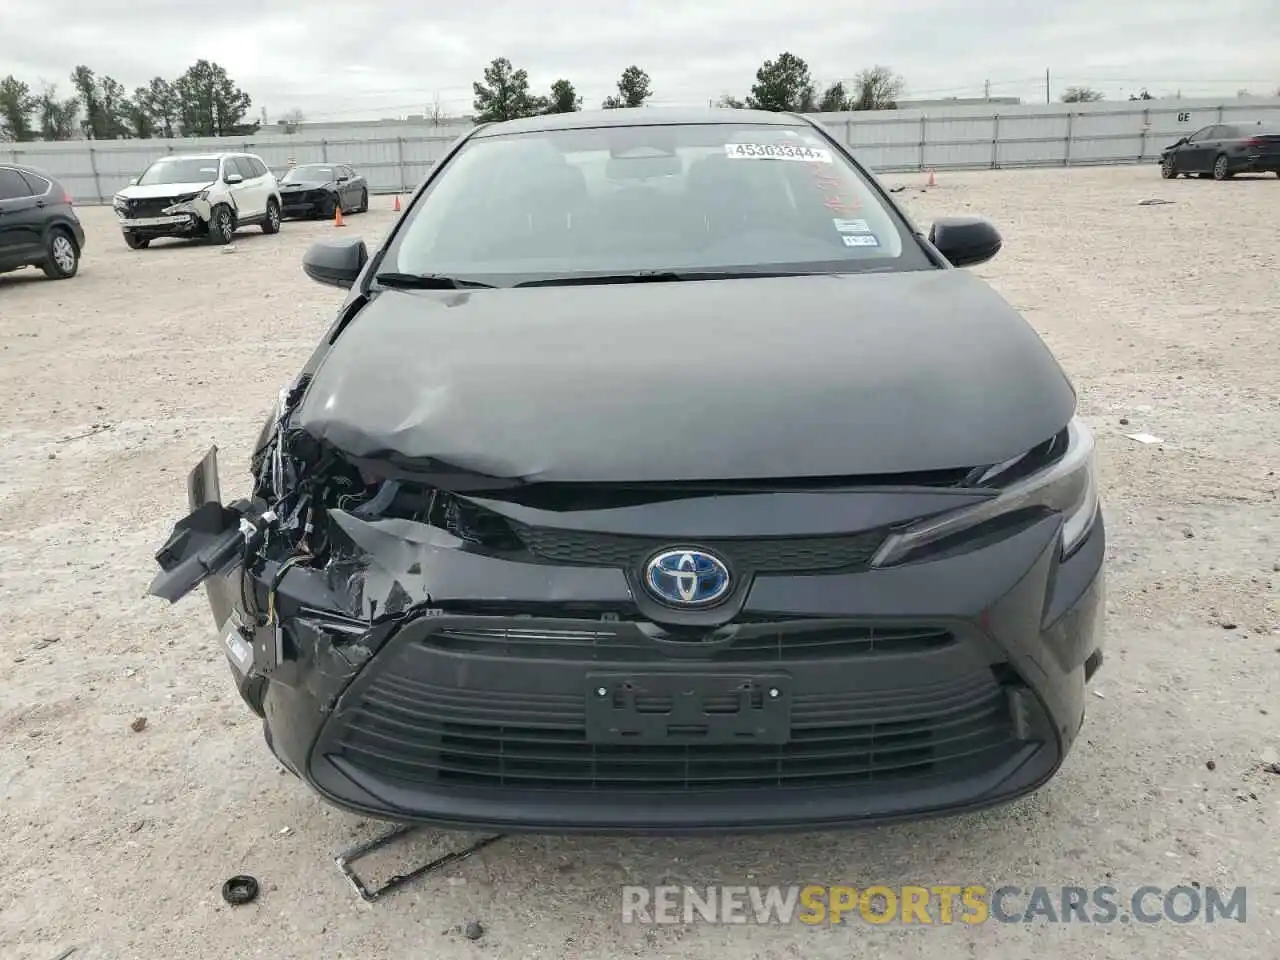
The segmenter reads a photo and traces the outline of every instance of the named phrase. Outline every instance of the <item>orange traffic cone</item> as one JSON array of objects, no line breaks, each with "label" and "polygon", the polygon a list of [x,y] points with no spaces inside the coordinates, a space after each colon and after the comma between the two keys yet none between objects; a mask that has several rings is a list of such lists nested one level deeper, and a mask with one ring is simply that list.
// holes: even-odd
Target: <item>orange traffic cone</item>
[{"label": "orange traffic cone", "polygon": [[927,186],[932,187],[936,186],[935,172],[933,168],[929,168],[928,173]]},{"label": "orange traffic cone", "polygon": [[394,199],[393,212],[400,212],[401,208],[400,196],[397,194]]},{"label": "orange traffic cone", "polygon": [[341,207],[342,206],[338,205],[335,208],[334,227],[345,227],[345,224]]}]

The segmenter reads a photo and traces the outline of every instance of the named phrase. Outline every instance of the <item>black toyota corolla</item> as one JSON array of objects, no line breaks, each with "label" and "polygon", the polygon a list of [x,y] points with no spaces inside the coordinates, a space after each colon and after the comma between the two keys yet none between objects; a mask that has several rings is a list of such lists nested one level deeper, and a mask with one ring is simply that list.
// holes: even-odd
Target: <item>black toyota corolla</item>
[{"label": "black toyota corolla", "polygon": [[173,602],[203,582],[241,695],[260,717],[274,755],[332,804],[385,820],[501,830],[671,833],[831,827],[960,811],[1003,802],[1042,787],[1062,764],[1083,722],[1086,684],[1102,660],[1103,529],[1091,433],[1075,415],[1075,390],[1043,342],[1010,304],[961,267],[991,259],[1002,243],[994,227],[976,217],[939,220],[926,237],[838,141],[803,116],[742,111],[627,110],[539,117],[475,127],[439,162],[372,255],[360,241],[318,245],[303,260],[308,276],[350,291],[311,359],[280,395],[252,457],[248,495],[223,505],[215,450],[190,473],[190,513],[160,551],[153,593]]}]

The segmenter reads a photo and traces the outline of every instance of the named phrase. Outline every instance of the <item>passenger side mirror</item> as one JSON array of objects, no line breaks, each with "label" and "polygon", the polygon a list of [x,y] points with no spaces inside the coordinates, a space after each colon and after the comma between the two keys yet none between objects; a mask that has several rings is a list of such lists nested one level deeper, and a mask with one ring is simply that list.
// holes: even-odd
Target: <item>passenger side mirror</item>
[{"label": "passenger side mirror", "polygon": [[238,184],[244,181],[243,176],[237,173],[229,173],[224,178],[224,182],[231,185]]},{"label": "passenger side mirror", "polygon": [[991,260],[1002,248],[1002,237],[992,223],[980,217],[953,217],[936,220],[930,230],[929,240],[955,268],[980,264]]},{"label": "passenger side mirror", "polygon": [[303,269],[306,275],[319,283],[349,289],[359,276],[368,260],[368,252],[365,243],[358,238],[334,242],[323,241],[313,244],[303,257]]},{"label": "passenger side mirror", "polygon": [[336,182],[342,183],[343,182],[347,182],[350,178],[344,175],[340,175],[336,177]]}]

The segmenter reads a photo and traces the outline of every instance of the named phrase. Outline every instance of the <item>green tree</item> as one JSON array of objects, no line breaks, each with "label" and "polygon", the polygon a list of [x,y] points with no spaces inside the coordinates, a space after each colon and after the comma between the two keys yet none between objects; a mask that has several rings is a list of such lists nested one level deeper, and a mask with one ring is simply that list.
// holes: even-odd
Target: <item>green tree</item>
[{"label": "green tree", "polygon": [[1104,98],[1102,93],[1087,87],[1071,86],[1062,94],[1061,101],[1065,103],[1080,103],[1101,101]]},{"label": "green tree", "polygon": [[174,85],[160,77],[154,77],[146,88],[140,87],[135,92],[134,101],[144,107],[153,130],[153,135],[172,139],[177,135],[182,116],[181,103]]},{"label": "green tree", "polygon": [[122,111],[123,118],[128,130],[129,135],[137,139],[149,139],[155,136],[156,129],[147,102],[148,93],[147,88],[140,87],[135,90],[134,96],[125,102]]},{"label": "green tree", "polygon": [[251,97],[232,82],[224,68],[215,62],[199,59],[174,83],[183,136],[242,136],[256,131],[260,125],[256,122],[245,123],[251,107]]},{"label": "green tree", "polygon": [[602,109],[635,108],[642,107],[652,96],[650,76],[638,66],[632,65],[623,71],[617,84],[618,96],[609,96],[602,103]]},{"label": "green tree", "polygon": [[475,119],[477,123],[500,121],[536,115],[546,109],[548,105],[544,99],[530,94],[527,70],[522,69],[516,70],[507,58],[501,57],[493,60],[484,70],[484,82],[473,82]]},{"label": "green tree", "polygon": [[550,96],[547,100],[546,112],[551,114],[575,112],[582,108],[582,97],[578,96],[572,83],[566,79],[559,79],[552,84]]},{"label": "green tree", "polygon": [[28,85],[10,74],[0,81],[0,139],[24,142],[34,139],[29,116],[36,106],[36,99],[32,96]]},{"label": "green tree", "polygon": [[766,60],[758,70],[747,103],[751,108],[777,112],[811,112],[815,107],[815,87],[812,81],[807,63],[802,59],[788,52],[783,52],[774,60]]},{"label": "green tree", "polygon": [[106,123],[103,114],[97,79],[93,71],[85,65],[75,67],[71,75],[71,82],[77,94],[85,115],[81,123],[85,136],[90,139],[104,139]]},{"label": "green tree", "polygon": [[73,139],[76,132],[80,106],[78,98],[74,97],[63,99],[58,96],[55,84],[47,84],[37,99],[35,108],[38,119],[41,138],[48,141],[63,141]]},{"label": "green tree", "polygon": [[904,90],[905,82],[888,67],[877,65],[859,72],[854,81],[854,94],[850,99],[847,109],[860,111],[894,109]]},{"label": "green tree", "polygon": [[837,81],[825,90],[817,106],[818,112],[840,112],[850,109],[850,99],[846,92],[843,82]]},{"label": "green tree", "polygon": [[100,139],[119,139],[127,136],[129,132],[126,114],[129,103],[128,98],[122,85],[109,76],[102,76],[98,85],[101,106],[102,122]]}]

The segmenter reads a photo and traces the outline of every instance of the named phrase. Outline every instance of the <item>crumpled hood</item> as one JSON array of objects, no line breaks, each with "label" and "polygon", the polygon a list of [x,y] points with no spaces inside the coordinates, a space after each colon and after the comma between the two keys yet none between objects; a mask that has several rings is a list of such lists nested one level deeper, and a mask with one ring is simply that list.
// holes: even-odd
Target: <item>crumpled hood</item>
[{"label": "crumpled hood", "polygon": [[351,321],[319,365],[297,412],[295,425],[356,458],[391,454],[433,460],[486,475],[535,481],[630,482],[837,476],[916,472],[997,463],[1023,453],[1062,429],[1075,411],[1075,394],[1055,359],[1025,320],[985,283],[961,269],[917,272],[744,280],[574,286],[436,293],[392,291],[379,294]]},{"label": "crumpled hood", "polygon": [[156,184],[143,186],[133,185],[118,191],[117,195],[129,200],[145,199],[169,198],[202,191],[212,186],[215,181],[202,181],[198,182]]}]

